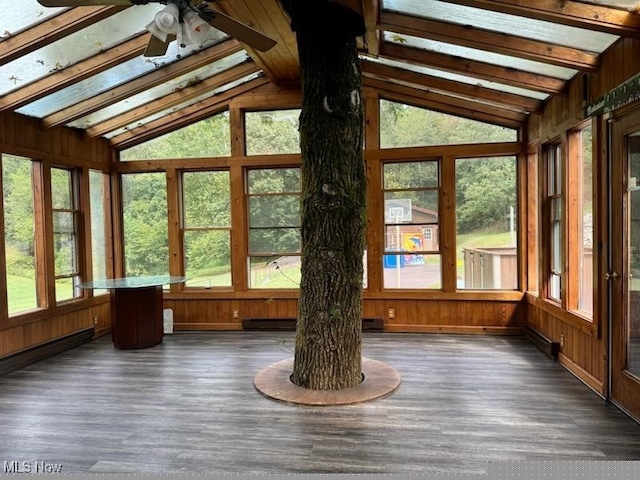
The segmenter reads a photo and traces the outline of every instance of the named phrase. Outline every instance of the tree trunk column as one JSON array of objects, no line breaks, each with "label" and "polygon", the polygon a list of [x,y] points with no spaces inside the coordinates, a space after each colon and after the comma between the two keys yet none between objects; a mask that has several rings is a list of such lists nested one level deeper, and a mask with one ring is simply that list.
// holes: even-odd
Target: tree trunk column
[{"label": "tree trunk column", "polygon": [[366,182],[363,152],[363,110],[361,74],[355,38],[332,34],[332,26],[329,22],[321,28],[306,29],[301,24],[297,29],[303,98],[300,125],[302,161],[301,214],[302,258],[300,294],[293,375],[292,380],[296,385],[317,390],[335,390],[357,386],[362,380],[361,344],[363,261],[366,219]]}]

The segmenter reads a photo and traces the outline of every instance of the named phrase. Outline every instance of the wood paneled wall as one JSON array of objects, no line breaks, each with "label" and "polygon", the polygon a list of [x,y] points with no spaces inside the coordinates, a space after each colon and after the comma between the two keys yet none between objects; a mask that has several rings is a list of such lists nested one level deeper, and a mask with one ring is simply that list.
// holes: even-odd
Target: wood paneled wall
[{"label": "wood paneled wall", "polygon": [[[383,318],[385,331],[398,332],[435,333],[471,333],[522,334],[525,318],[524,304],[520,301],[441,299],[364,298],[363,314],[364,318]],[[202,298],[184,299],[169,299],[165,299],[165,307],[173,310],[174,330],[242,330],[242,318],[262,318],[266,319],[297,318],[297,298],[211,299]],[[391,308],[394,315],[389,315]],[[234,310],[237,315],[234,319]]]},{"label": "wood paneled wall", "polygon": [[[607,380],[607,344],[605,292],[605,286],[603,282],[604,260],[600,254],[600,258],[594,258],[594,313],[593,324],[540,298],[536,291],[527,294],[527,324],[552,340],[561,343],[559,359],[567,368],[601,394],[605,394]],[[571,82],[565,95],[552,98],[546,105],[543,114],[531,116],[526,134],[530,155],[528,165],[529,189],[536,189],[537,160],[542,158],[541,147],[545,142],[566,134],[567,130],[574,128],[585,120],[585,108],[640,71],[640,40],[623,39],[602,55],[600,69],[594,73],[580,75]],[[606,130],[606,120],[602,115],[594,118],[593,127],[594,139],[594,175],[596,179],[605,179],[607,156],[604,138]],[[594,245],[606,245],[604,215],[597,215],[594,227]],[[595,203],[602,213],[606,203],[606,190],[604,181],[600,181],[595,190]],[[543,258],[546,252],[529,250],[527,262],[530,268],[539,263],[534,255]],[[529,271],[529,286],[533,289],[535,281],[534,272]],[[529,218],[535,215],[536,211],[529,211]],[[637,103],[626,108],[638,107]]]},{"label": "wood paneled wall", "polygon": [[87,166],[93,168],[107,168],[112,158],[113,153],[106,140],[100,139],[85,140],[81,132],[63,127],[46,129],[42,127],[39,120],[21,115],[6,112],[0,114],[0,146],[3,152],[43,160],[68,166]]},{"label": "wood paneled wall", "polygon": [[[71,166],[82,168],[92,168],[108,171],[113,156],[113,152],[106,141],[101,139],[85,140],[80,132],[62,127],[47,129],[42,128],[39,121],[35,119],[11,113],[2,113],[0,117],[0,153],[4,153],[27,157],[44,162],[50,165]],[[34,347],[93,326],[97,335],[108,333],[110,326],[109,295],[92,299],[88,293],[84,299],[67,304],[55,305],[13,318],[7,318],[0,313],[0,358]],[[0,272],[4,272],[4,265],[0,265]]]},{"label": "wood paneled wall", "polygon": [[92,305],[80,306],[75,310],[65,313],[58,312],[44,318],[33,321],[23,321],[10,326],[5,325],[0,331],[0,358],[23,351],[28,349],[91,327],[95,327],[95,337],[100,336],[110,332],[110,308],[107,295],[107,301]]}]

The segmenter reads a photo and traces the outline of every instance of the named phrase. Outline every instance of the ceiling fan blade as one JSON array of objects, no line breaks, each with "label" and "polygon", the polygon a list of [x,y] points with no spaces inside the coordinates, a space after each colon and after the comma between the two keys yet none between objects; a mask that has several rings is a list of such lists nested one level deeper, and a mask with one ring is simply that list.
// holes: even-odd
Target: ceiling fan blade
[{"label": "ceiling fan blade", "polygon": [[150,57],[161,56],[165,55],[168,49],[169,43],[175,39],[175,35],[169,35],[165,41],[158,38],[155,35],[151,35],[148,43],[143,55],[146,57]]},{"label": "ceiling fan blade", "polygon": [[68,6],[72,7],[77,6],[87,6],[110,5],[133,5],[133,2],[130,0],[37,0],[40,4],[46,7],[63,7]]},{"label": "ceiling fan blade", "polygon": [[267,51],[278,43],[273,39],[267,36],[247,25],[238,21],[231,17],[218,11],[211,9],[207,12],[209,16],[207,20],[211,26],[226,33],[240,41],[259,51]]}]

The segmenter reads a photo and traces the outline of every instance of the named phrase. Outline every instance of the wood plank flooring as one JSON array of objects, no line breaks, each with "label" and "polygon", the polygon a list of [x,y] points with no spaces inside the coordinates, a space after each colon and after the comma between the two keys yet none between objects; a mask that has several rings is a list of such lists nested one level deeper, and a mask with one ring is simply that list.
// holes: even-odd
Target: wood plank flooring
[{"label": "wood plank flooring", "polygon": [[116,351],[107,336],[49,359],[0,377],[0,466],[22,461],[61,464],[63,472],[192,472],[229,473],[338,472],[409,473],[456,472],[485,473],[490,463],[508,460],[640,460],[640,426],[613,405],[608,404],[559,365],[548,358],[523,337],[364,333],[362,355],[392,365],[402,376],[402,384],[392,396],[366,403],[336,407],[307,407],[281,403],[260,395],[253,386],[254,373],[270,364],[292,356],[293,332],[187,332],[165,336],[163,343],[147,350]]}]

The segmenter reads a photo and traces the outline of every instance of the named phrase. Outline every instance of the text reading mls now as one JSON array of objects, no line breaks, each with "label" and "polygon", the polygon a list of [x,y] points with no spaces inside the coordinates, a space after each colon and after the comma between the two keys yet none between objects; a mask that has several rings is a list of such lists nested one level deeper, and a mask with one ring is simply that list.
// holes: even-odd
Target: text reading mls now
[{"label": "text reading mls now", "polygon": [[61,473],[62,469],[62,464],[48,463],[44,461],[4,461],[4,473]]}]

